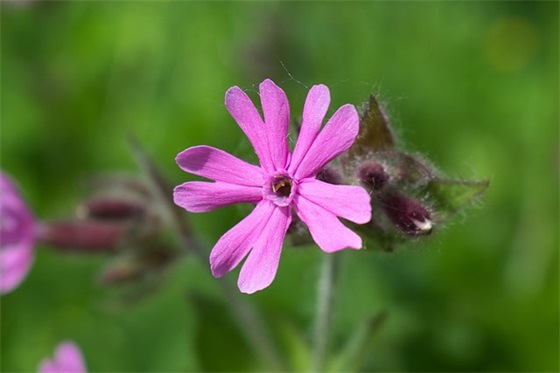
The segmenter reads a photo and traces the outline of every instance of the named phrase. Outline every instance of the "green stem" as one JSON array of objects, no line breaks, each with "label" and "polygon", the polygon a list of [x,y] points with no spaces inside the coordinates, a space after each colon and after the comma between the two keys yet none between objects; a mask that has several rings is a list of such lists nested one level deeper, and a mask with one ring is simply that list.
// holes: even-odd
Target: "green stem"
[{"label": "green stem", "polygon": [[338,269],[339,255],[334,253],[325,255],[318,283],[317,293],[318,292],[316,315],[314,334],[314,339],[311,371],[316,372],[321,372],[325,370],[327,351],[329,345],[330,331],[330,327],[332,316],[336,282],[338,275]]}]

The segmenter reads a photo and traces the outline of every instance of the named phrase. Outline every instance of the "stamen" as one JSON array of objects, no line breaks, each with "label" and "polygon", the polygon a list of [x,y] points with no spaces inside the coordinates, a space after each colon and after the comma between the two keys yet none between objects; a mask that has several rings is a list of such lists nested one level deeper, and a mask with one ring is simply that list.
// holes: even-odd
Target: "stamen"
[{"label": "stamen", "polygon": [[276,175],[278,176],[274,176],[274,180],[272,183],[272,191],[276,194],[282,197],[287,197],[290,195],[292,186],[292,181],[290,178],[283,175]]}]

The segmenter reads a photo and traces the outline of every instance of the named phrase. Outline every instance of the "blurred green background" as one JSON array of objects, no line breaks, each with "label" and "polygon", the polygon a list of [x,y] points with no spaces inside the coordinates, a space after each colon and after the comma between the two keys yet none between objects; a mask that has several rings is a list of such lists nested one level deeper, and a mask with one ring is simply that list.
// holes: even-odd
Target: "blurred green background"
[{"label": "blurred green background", "polygon": [[[136,136],[174,186],[189,179],[174,163],[175,154],[191,145],[208,144],[244,157],[250,152],[249,144],[223,105],[224,92],[234,84],[253,92],[264,78],[270,77],[288,93],[294,118],[299,115],[309,86],[325,83],[331,88],[332,103],[329,115],[343,103],[362,104],[371,91],[379,94],[406,149],[423,153],[450,177],[490,178],[491,185],[482,201],[425,241],[406,245],[393,254],[345,251],[332,330],[332,351],[338,351],[368,316],[384,310],[389,317],[367,346],[362,371],[559,371],[558,227],[559,125],[558,2],[158,2],[154,1],[54,2],[1,2],[1,167],[17,181],[38,218],[70,217],[83,194],[81,181],[102,171],[139,173],[126,141],[127,133]],[[33,371],[61,339],[73,339],[81,346],[89,371],[227,371],[262,370],[225,306],[235,297],[247,299],[262,311],[289,360],[288,369],[303,369],[308,358],[304,342],[311,340],[316,280],[322,253],[316,248],[285,248],[274,284],[256,295],[222,294],[205,263],[192,256],[177,262],[165,274],[161,287],[134,304],[113,306],[119,295],[96,284],[95,278],[109,258],[101,256],[63,255],[39,246],[32,272],[17,290],[1,298],[0,370],[14,372]],[[233,207],[189,217],[209,247],[246,212]],[[235,281],[238,270],[228,276]]]}]

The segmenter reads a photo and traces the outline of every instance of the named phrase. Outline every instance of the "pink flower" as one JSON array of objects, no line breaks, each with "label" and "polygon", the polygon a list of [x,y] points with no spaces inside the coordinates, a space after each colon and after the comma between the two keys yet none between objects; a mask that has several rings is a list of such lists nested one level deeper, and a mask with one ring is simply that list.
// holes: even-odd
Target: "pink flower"
[{"label": "pink flower", "polygon": [[301,130],[292,154],[288,149],[289,105],[285,92],[268,78],[259,85],[264,121],[248,96],[237,85],[226,92],[225,105],[251,142],[260,161],[260,167],[245,162],[221,150],[207,146],[194,146],[178,154],[176,162],[184,171],[216,181],[214,182],[193,181],[177,186],[174,191],[174,203],[191,212],[204,212],[235,203],[253,203],[257,205],[250,214],[220,238],[210,254],[211,271],[215,277],[220,277],[232,270],[247,256],[238,279],[239,289],[245,293],[252,293],[270,285],[276,274],[284,238],[291,221],[292,208],[308,227],[314,240],[322,250],[329,253],[346,248],[361,249],[362,241],[359,236],[340,222],[338,216],[359,224],[367,223],[371,217],[370,196],[362,187],[329,184],[316,179],[316,175],[326,164],[349,148],[356,138],[359,128],[359,118],[354,106],[348,104],[340,107],[321,131],[322,123],[330,102],[330,94],[327,86],[319,85],[311,87],[304,106]]},{"label": "pink flower", "polygon": [[35,244],[34,231],[35,221],[32,214],[27,206],[20,196],[15,186],[9,178],[4,174],[0,172],[0,295],[9,292],[19,285],[23,280],[28,272],[33,262],[34,256],[34,242]]},{"label": "pink flower", "polygon": [[41,362],[39,366],[39,373],[85,373],[86,369],[81,351],[79,349],[76,344],[70,341],[64,341],[58,345],[52,360],[46,359]]}]

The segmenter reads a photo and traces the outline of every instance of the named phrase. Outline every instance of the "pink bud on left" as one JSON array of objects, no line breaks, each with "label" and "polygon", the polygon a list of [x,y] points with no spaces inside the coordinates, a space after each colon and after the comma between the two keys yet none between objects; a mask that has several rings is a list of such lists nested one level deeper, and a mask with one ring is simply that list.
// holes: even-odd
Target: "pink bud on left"
[{"label": "pink bud on left", "polygon": [[68,341],[64,341],[57,346],[55,353],[52,359],[44,359],[39,365],[38,373],[86,373],[86,369],[82,353],[75,343]]},{"label": "pink bud on left", "polygon": [[7,175],[0,171],[0,294],[8,293],[18,286],[23,280],[27,274],[33,262],[34,256],[34,249],[35,239],[34,235],[35,225],[35,220],[31,212],[26,204],[21,197],[16,187]]}]

